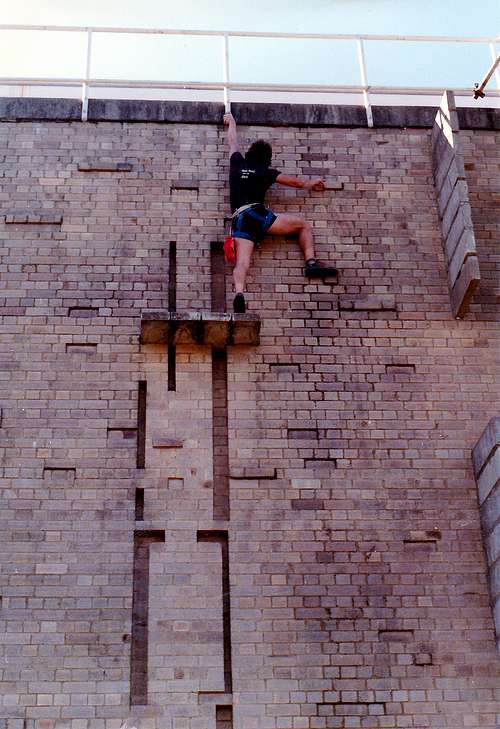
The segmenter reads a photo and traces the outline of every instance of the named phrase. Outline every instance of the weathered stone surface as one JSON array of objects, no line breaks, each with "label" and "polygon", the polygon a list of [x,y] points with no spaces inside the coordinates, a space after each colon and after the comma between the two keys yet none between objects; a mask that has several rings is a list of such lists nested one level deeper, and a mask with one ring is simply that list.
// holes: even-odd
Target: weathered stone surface
[{"label": "weathered stone surface", "polygon": [[491,419],[478,440],[472,451],[472,459],[475,475],[477,480],[491,453],[500,443],[500,417],[496,416]]},{"label": "weathered stone surface", "polygon": [[467,221],[468,217],[465,210],[460,209],[452,224],[446,239],[444,239],[444,253],[447,266],[449,265],[459,244],[464,236],[474,239],[474,232],[472,227]]},{"label": "weathered stone surface", "polygon": [[469,108],[465,107],[458,110],[458,117],[461,129],[480,130],[500,130],[500,109],[490,108]]},{"label": "weathered stone surface", "polygon": [[466,260],[471,256],[476,256],[476,247],[474,235],[470,229],[465,229],[459,243],[456,247],[448,268],[448,284],[450,289],[452,289]]},{"label": "weathered stone surface", "polygon": [[[485,541],[487,561],[489,566],[493,565],[500,555],[500,524],[497,524],[486,538]],[[500,588],[500,561],[495,570],[491,570],[490,575],[490,584],[492,596],[497,596]]]},{"label": "weathered stone surface", "polygon": [[260,330],[261,322],[259,316],[254,314],[232,314],[231,337],[230,342],[235,345],[252,345],[259,344],[260,340]]},{"label": "weathered stone surface", "polygon": [[372,106],[372,113],[375,127],[404,128],[412,127],[417,128],[427,128],[432,127],[436,111],[436,107],[415,107],[411,106],[407,107],[401,106]]},{"label": "weathered stone surface", "polygon": [[448,174],[444,180],[441,188],[438,194],[438,209],[441,218],[444,218],[447,212],[447,208],[453,195],[458,196],[461,201],[468,201],[469,197],[468,188],[465,180],[461,179],[457,177],[454,181]]},{"label": "weathered stone surface", "polygon": [[[106,121],[212,123],[220,123],[224,110],[223,104],[211,102],[126,100],[118,99],[89,99],[89,121]],[[248,124],[263,124],[267,126],[367,126],[366,113],[363,106],[352,106],[285,104],[260,103],[256,104],[232,103],[233,112],[238,114],[238,122]],[[29,120],[81,121],[81,101],[69,99],[6,97],[0,100],[0,121]],[[422,107],[380,106],[374,105],[372,111],[375,127],[400,128],[432,128],[437,107]],[[500,130],[500,110],[492,108],[460,108],[457,113],[461,129],[473,129]]]},{"label": "weathered stone surface", "polygon": [[490,454],[489,459],[484,466],[482,471],[477,480],[479,503],[482,504],[496,485],[500,479],[500,444],[492,450],[492,455]]},{"label": "weathered stone surface", "polygon": [[367,126],[367,119],[365,110],[363,106],[341,106],[317,104],[310,104],[304,105],[300,104],[264,103],[251,104],[245,103],[232,103],[232,112],[240,124],[264,124],[268,126],[300,125],[309,126],[337,126],[362,127]]},{"label": "weathered stone surface", "polygon": [[[491,602],[495,605],[494,614],[497,621],[500,617],[500,615],[496,609],[496,607],[500,600],[500,561],[498,561],[490,567],[488,579],[491,598]],[[500,622],[496,622],[497,631],[500,626]]]},{"label": "weathered stone surface", "polygon": [[437,143],[440,137],[440,132],[445,134],[452,144],[452,136],[454,132],[458,132],[460,128],[457,112],[456,104],[453,92],[449,90],[445,90],[441,98],[440,104],[435,116],[431,138],[433,146]]},{"label": "weathered stone surface", "polygon": [[197,344],[210,345],[216,348],[222,348],[229,345],[254,345],[259,343],[260,319],[256,314],[233,314],[213,312],[175,312],[161,311],[159,312],[149,312],[143,315],[141,322],[141,333],[140,340],[142,344],[172,343],[176,345],[185,344]]},{"label": "weathered stone surface", "polygon": [[0,99],[0,121],[20,121],[29,120],[33,121],[38,120],[44,121],[48,120],[57,121],[77,121],[81,119],[81,102],[70,99],[13,97],[4,97]]},{"label": "weathered stone surface", "polygon": [[89,99],[88,116],[89,121],[154,122],[165,122],[172,123],[176,122],[193,123],[221,123],[224,111],[223,104],[207,102],[162,101],[144,100],[133,100],[115,99],[111,100]]},{"label": "weathered stone surface", "polygon": [[480,274],[477,256],[469,256],[466,260],[454,285],[450,295],[450,302],[453,315],[457,318],[463,318],[468,310],[470,301],[480,282]]},{"label": "weathered stone surface", "polygon": [[459,137],[459,124],[453,92],[445,91],[435,119],[432,134],[433,168],[435,184],[437,194],[447,271],[451,308],[455,317],[461,318],[467,313],[471,299],[480,281],[480,275],[469,199],[469,195]]},{"label": "weathered stone surface", "polygon": [[203,332],[201,323],[202,319],[201,313],[195,312],[186,312],[180,313],[174,312],[169,314],[170,324],[169,334],[172,340],[175,345],[186,344],[203,344]]},{"label": "weathered stone surface", "polygon": [[500,482],[498,482],[496,486],[492,488],[487,497],[483,502],[480,509],[481,522],[483,533],[485,536],[492,530],[498,520],[500,520]]},{"label": "weathered stone surface", "polygon": [[465,180],[465,172],[463,163],[463,159],[461,155],[454,155],[450,147],[449,160],[448,164],[444,163],[437,169],[434,172],[435,186],[438,193],[441,191],[444,185],[451,185],[452,190],[458,180]]},{"label": "weathered stone surface", "polygon": [[148,312],[147,316],[143,316],[141,323],[141,329],[140,340],[141,344],[156,344],[168,342],[169,324],[169,312]]},{"label": "weathered stone surface", "polygon": [[203,342],[206,344],[210,344],[216,348],[224,348],[230,342],[230,334],[231,316],[227,314],[212,312],[209,319],[202,315],[203,325]]},{"label": "weathered stone surface", "polygon": [[452,224],[459,212],[463,223],[464,227],[469,226],[472,228],[472,221],[467,183],[463,180],[459,180],[454,187],[451,194],[446,208],[442,217],[442,230],[444,238],[446,239]]}]

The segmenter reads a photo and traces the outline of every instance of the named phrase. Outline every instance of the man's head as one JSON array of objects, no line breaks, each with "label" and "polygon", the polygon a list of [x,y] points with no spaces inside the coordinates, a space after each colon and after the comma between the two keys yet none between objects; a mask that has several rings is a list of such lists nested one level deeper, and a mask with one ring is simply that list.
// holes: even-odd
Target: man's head
[{"label": "man's head", "polygon": [[272,156],[272,149],[270,144],[263,140],[258,140],[252,144],[245,155],[245,161],[252,166],[263,166],[270,167]]}]

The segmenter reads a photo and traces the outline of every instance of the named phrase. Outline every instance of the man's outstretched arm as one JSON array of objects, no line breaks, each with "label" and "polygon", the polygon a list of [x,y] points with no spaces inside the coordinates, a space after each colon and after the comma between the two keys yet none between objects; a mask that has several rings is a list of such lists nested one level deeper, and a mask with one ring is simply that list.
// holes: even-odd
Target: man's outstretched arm
[{"label": "man's outstretched arm", "polygon": [[231,156],[234,152],[239,152],[239,147],[237,131],[236,124],[235,120],[231,113],[226,113],[223,118],[224,124],[228,126],[228,135],[227,137],[230,149]]},{"label": "man's outstretched arm", "polygon": [[325,189],[325,183],[323,179],[319,178],[308,180],[302,180],[296,177],[280,173],[276,179],[276,183],[295,188],[311,190],[322,191]]}]

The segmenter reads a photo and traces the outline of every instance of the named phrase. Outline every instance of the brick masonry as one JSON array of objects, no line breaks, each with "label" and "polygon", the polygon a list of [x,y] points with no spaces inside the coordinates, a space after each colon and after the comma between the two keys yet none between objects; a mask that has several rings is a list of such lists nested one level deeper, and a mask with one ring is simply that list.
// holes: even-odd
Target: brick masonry
[{"label": "brick masonry", "polygon": [[[167,344],[139,344],[141,313],[168,309],[170,244],[175,241],[177,311],[211,311],[211,244],[221,239],[228,206],[226,149],[221,125],[50,121],[0,123],[0,214],[61,215],[60,223],[1,221],[2,366],[0,399],[3,494],[1,517],[0,729],[121,729],[328,729],[333,728],[494,729],[500,725],[500,676],[470,452],[490,418],[499,414],[499,131],[460,131],[482,280],[464,320],[451,317],[432,169],[430,129],[278,126],[241,128],[244,143],[262,135],[273,143],[276,166],[293,174],[322,175],[338,189],[312,193],[274,188],[268,201],[277,211],[302,212],[314,223],[319,256],[337,262],[339,282],[306,282],[296,242],[270,238],[256,255],[249,283],[249,310],[261,316],[260,346],[227,348],[227,414],[230,520],[213,519],[213,365],[210,347],[178,344],[175,353],[175,390],[169,388]],[[162,534],[135,573],[148,569],[147,640],[147,704],[130,704],[134,582],[134,534]],[[145,442],[137,446],[139,383],[147,382]],[[231,696],[227,690],[227,598],[220,586],[230,580]],[[198,532],[227,533],[228,556],[223,562],[220,543],[198,540]],[[144,673],[138,670],[140,702],[144,695]],[[153,447],[160,442],[182,442],[182,447]],[[144,454],[145,468],[136,468],[138,451]],[[145,490],[138,510],[137,489]]]}]

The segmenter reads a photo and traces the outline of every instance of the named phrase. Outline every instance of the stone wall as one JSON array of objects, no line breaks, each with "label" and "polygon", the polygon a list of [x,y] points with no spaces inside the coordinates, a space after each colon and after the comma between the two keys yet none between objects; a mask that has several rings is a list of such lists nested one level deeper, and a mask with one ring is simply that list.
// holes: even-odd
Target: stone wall
[{"label": "stone wall", "polygon": [[[470,451],[490,418],[499,413],[499,131],[461,131],[482,281],[464,321],[451,317],[432,171],[430,128],[242,127],[243,142],[264,136],[274,145],[276,166],[292,174],[323,175],[336,190],[310,193],[275,187],[268,196],[274,210],[304,213],[314,225],[319,256],[337,262],[339,281],[307,282],[296,242],[270,238],[256,254],[249,284],[249,312],[261,315],[260,346],[230,347],[216,354],[206,345],[139,344],[141,313],[169,308],[185,312],[214,311],[214,263],[228,206],[227,154],[222,127],[213,124],[25,121],[0,123],[0,206],[2,330],[0,444],[2,448],[0,706],[0,729],[118,729],[122,726],[155,729],[494,728],[500,724],[500,678]],[[227,300],[230,306],[230,271],[226,272]]]}]

